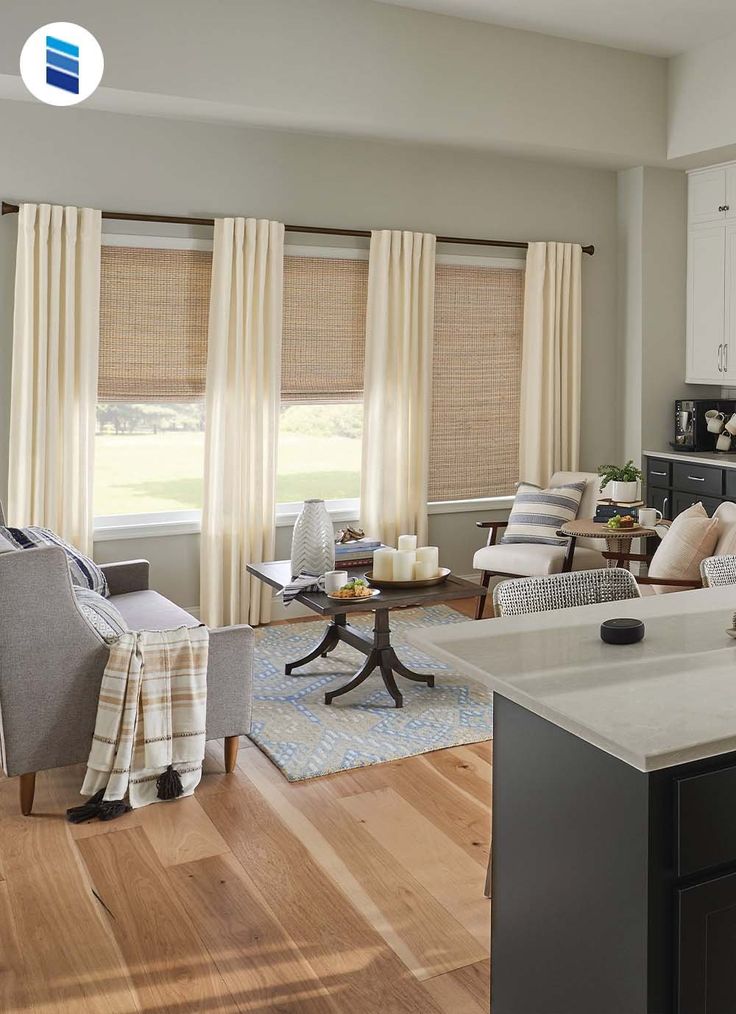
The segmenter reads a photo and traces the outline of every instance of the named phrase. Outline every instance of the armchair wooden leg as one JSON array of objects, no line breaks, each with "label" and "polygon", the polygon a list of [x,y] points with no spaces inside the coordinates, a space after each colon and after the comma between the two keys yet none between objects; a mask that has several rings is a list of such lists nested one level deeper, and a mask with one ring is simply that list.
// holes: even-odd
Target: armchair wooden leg
[{"label": "armchair wooden leg", "polygon": [[19,780],[19,792],[21,813],[25,816],[30,815],[32,810],[34,798],[36,773],[33,772],[20,775]]},{"label": "armchair wooden leg", "polygon": [[[475,619],[477,620],[482,619],[484,609],[487,599],[487,595],[485,596],[479,596],[476,601]],[[485,588],[488,589],[491,576],[491,571],[482,571],[480,584]]]},{"label": "armchair wooden leg", "polygon": [[232,773],[236,766],[240,736],[230,736],[225,738],[224,743],[224,749],[225,767],[226,773]]}]

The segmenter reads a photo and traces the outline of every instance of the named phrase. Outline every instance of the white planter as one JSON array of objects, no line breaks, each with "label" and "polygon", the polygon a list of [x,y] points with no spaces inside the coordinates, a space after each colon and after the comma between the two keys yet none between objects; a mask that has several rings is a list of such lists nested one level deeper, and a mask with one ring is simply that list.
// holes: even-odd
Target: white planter
[{"label": "white planter", "polygon": [[610,497],[615,502],[630,502],[637,499],[638,481],[629,482],[613,481],[610,484]]},{"label": "white planter", "polygon": [[328,571],[333,570],[335,565],[335,550],[333,526],[324,502],[319,499],[304,500],[303,508],[295,524],[292,541],[291,564],[292,575],[296,576],[302,573],[316,575],[322,575]]}]

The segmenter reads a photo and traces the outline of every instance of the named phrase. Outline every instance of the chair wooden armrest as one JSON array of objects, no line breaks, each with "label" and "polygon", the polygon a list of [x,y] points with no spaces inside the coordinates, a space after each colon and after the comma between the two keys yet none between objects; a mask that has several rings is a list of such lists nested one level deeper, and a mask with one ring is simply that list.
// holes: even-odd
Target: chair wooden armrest
[{"label": "chair wooden armrest", "polygon": [[491,546],[496,544],[497,536],[500,529],[507,527],[508,523],[508,520],[502,520],[500,521],[493,520],[489,521],[485,521],[475,522],[477,528],[489,530],[486,546]]},{"label": "chair wooden armrest", "polygon": [[603,551],[601,554],[607,559],[621,561],[651,562],[652,554],[630,553],[623,554],[609,551]]},{"label": "chair wooden armrest", "polygon": [[647,585],[658,585],[670,587],[689,589],[699,589],[703,587],[701,580],[685,580],[675,579],[655,578],[639,576],[634,575],[638,584]]}]

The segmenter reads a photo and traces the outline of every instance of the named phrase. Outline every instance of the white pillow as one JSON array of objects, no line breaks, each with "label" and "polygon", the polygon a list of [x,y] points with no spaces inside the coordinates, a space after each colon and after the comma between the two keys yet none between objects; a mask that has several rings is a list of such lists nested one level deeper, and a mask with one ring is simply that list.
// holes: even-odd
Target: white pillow
[{"label": "white pillow", "polygon": [[501,541],[505,543],[537,543],[562,546],[567,545],[568,538],[556,536],[558,529],[566,522],[574,520],[577,516],[581,500],[586,487],[585,480],[543,489],[533,484],[523,482],[518,485],[508,523]]},{"label": "white pillow", "polygon": [[[701,503],[697,503],[677,516],[656,550],[649,568],[648,576],[653,579],[659,578],[700,582],[700,562],[713,554],[719,535],[720,521],[716,518],[709,518]],[[653,585],[654,591],[659,594],[680,590],[677,586]]]}]

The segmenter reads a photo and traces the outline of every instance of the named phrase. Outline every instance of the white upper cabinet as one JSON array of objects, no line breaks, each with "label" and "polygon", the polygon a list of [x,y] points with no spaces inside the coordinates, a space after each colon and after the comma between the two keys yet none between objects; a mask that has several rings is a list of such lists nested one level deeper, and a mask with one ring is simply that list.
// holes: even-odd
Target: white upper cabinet
[{"label": "white upper cabinet", "polygon": [[736,163],[690,173],[688,177],[688,227],[686,383],[736,386]]},{"label": "white upper cabinet", "polygon": [[[690,224],[697,224],[717,221],[725,219],[727,200],[727,168],[721,167],[715,169],[694,173],[689,176],[688,197],[688,220]],[[736,191],[734,195],[734,207],[736,210]],[[736,167],[730,167],[729,172]]]},{"label": "white upper cabinet", "polygon": [[724,222],[690,227],[688,241],[687,342],[686,383],[725,383],[724,361],[726,248],[726,227]]}]

